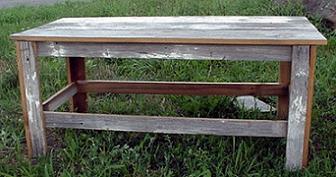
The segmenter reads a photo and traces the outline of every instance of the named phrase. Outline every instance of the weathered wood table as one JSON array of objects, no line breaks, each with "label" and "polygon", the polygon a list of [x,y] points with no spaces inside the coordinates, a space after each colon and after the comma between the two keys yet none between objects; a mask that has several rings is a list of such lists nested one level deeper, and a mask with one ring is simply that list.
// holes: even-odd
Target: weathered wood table
[{"label": "weathered wood table", "polygon": [[[324,45],[328,42],[305,17],[115,17],[111,18],[66,18],[10,36],[16,41],[17,55],[24,121],[29,157],[35,157],[45,154],[47,147],[46,142],[45,127],[51,127],[143,132],[224,135],[235,136],[281,137],[287,138],[286,159],[286,168],[290,170],[300,169],[307,165],[309,137],[313,92],[314,69],[317,45]],[[85,57],[112,58],[175,59],[272,61],[280,61],[280,68],[279,81],[272,83],[224,83],[190,82],[107,81],[85,79]],[[278,114],[279,120],[256,120],[197,118],[163,117],[124,115],[112,115],[87,113],[87,94],[91,92],[110,92],[122,94],[167,94],[190,95],[225,95],[230,96],[245,95],[278,96]],[[68,77],[69,84],[46,101],[42,103],[39,85],[39,77],[37,64],[39,56],[67,57]],[[73,112],[54,112],[58,107],[70,99]]]}]

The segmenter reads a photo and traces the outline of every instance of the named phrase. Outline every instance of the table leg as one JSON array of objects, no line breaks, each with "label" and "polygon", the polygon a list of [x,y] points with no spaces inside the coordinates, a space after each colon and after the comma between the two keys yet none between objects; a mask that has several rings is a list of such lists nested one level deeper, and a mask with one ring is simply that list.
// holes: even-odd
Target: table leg
[{"label": "table leg", "polygon": [[[76,82],[76,81],[80,80],[84,80],[86,79],[85,68],[85,59],[80,57],[71,57],[67,58],[68,81],[68,83]],[[70,109],[71,111],[80,112],[82,113],[87,112],[88,108],[87,97],[87,93],[78,93],[74,95],[70,101]]]},{"label": "table leg", "polygon": [[[279,119],[287,119],[288,115],[289,101],[289,94],[287,93],[286,95],[280,96],[278,98],[277,110],[277,114]],[[279,82],[280,84],[284,84],[289,85],[290,81],[291,71],[291,63],[289,62],[280,62],[280,67]]]},{"label": "table leg", "polygon": [[24,123],[26,140],[27,145],[28,155],[31,158],[40,156],[45,154],[47,149],[45,131],[45,127],[43,111],[42,104],[41,105],[40,87],[38,69],[36,58],[36,50],[35,43],[29,42],[20,41],[16,42],[17,58],[18,68],[20,87],[21,97],[21,101],[23,112]]},{"label": "table leg", "polygon": [[307,120],[310,110],[311,106],[309,106],[311,101],[309,91],[311,86],[309,83],[309,77],[314,73],[311,73],[309,65],[310,51],[310,46],[293,46],[292,64],[291,75],[290,91],[289,104],[288,127],[287,139],[286,156],[286,168],[289,170],[297,170],[303,168],[303,160],[306,158],[307,154],[304,154],[305,140],[305,134],[306,124],[310,124],[310,121]]},{"label": "table leg", "polygon": [[309,72],[308,91],[308,98],[307,113],[305,131],[304,143],[303,158],[303,167],[307,167],[308,163],[309,151],[309,143],[310,135],[311,123],[312,111],[313,103],[314,83],[315,70],[316,56],[316,46],[311,46],[310,49]]}]

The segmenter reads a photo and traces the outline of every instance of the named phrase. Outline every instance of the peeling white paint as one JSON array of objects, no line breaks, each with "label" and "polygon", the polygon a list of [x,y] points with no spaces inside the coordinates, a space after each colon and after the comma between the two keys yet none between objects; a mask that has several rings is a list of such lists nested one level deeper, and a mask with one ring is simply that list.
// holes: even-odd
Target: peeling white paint
[{"label": "peeling white paint", "polygon": [[296,75],[297,77],[306,76],[309,74],[304,70],[302,69],[300,70],[296,73]]},{"label": "peeling white paint", "polygon": [[105,49],[105,52],[102,53],[103,57],[110,58],[111,56],[109,49]]},{"label": "peeling white paint", "polygon": [[293,101],[293,106],[299,107],[302,103],[302,96],[300,96],[296,97]]},{"label": "peeling white paint", "polygon": [[51,51],[51,55],[54,56],[56,56],[58,52],[57,51],[55,47],[54,43],[50,43],[49,48],[50,46]]},{"label": "peeling white paint", "polygon": [[[172,52],[170,53],[164,54],[160,53],[155,53],[145,54],[139,53],[138,59],[139,58],[155,58],[172,59],[185,59],[183,60],[194,59],[195,57],[195,56],[191,54],[182,54],[174,52]],[[198,60],[199,59],[205,58],[200,56],[199,56]],[[210,56],[209,58],[211,58]]]},{"label": "peeling white paint", "polygon": [[58,56],[63,56],[67,53],[66,52],[63,46],[55,45],[55,43],[50,43],[49,47],[51,50],[50,55],[53,56],[57,57]]},{"label": "peeling white paint", "polygon": [[157,53],[153,53],[151,54],[140,54],[140,57],[143,58],[168,58],[169,56]]},{"label": "peeling white paint", "polygon": [[37,73],[35,71],[32,76],[32,80],[35,81],[37,77]]},{"label": "peeling white paint", "polygon": [[59,45],[58,52],[59,55],[57,56],[65,56],[67,52],[66,51],[63,46]]},{"label": "peeling white paint", "polygon": [[40,107],[40,102],[39,101],[35,101],[35,105],[37,109],[38,108]]},{"label": "peeling white paint", "polygon": [[301,96],[296,97],[293,101],[293,103],[291,109],[293,110],[294,114],[294,119],[291,120],[297,122],[295,123],[300,123],[304,121],[305,119],[306,108],[306,104],[303,104],[303,97]]},{"label": "peeling white paint", "polygon": [[27,103],[27,107],[26,107],[28,114],[28,118],[29,122],[33,123],[35,121],[33,117],[34,115],[33,116],[33,111],[32,106],[34,103],[33,95],[31,95],[28,88],[26,88],[25,92]]},{"label": "peeling white paint", "polygon": [[31,108],[32,101],[32,97],[27,91],[26,89],[26,99],[28,103],[27,104],[27,109],[26,107],[28,114],[28,118],[29,122],[34,122],[33,116],[33,112]]},{"label": "peeling white paint", "polygon": [[186,59],[195,58],[195,56],[194,58],[192,54],[180,54],[173,52],[169,54],[169,56],[168,54],[169,58],[182,58]]}]

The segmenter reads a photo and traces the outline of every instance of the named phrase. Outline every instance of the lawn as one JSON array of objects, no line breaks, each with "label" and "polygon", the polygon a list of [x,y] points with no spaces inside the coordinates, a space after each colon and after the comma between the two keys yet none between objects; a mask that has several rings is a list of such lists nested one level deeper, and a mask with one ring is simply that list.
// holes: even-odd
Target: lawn
[{"label": "lawn", "polygon": [[[50,6],[30,7],[19,7],[0,10],[0,176],[194,176],[336,176],[336,32],[324,28],[319,17],[308,15],[300,4],[291,3],[287,5],[274,4],[269,0],[257,0],[253,1],[239,0],[145,0],[98,0],[91,2],[68,2]],[[285,139],[273,138],[226,137],[199,135],[175,135],[97,131],[49,129],[47,138],[49,147],[48,155],[39,159],[32,166],[26,155],[24,133],[21,112],[15,56],[14,44],[9,38],[10,34],[37,26],[64,17],[103,16],[177,16],[180,15],[272,15],[307,16],[328,39],[328,45],[318,49],[311,141],[310,165],[305,170],[291,173],[284,170],[285,150]],[[87,59],[88,79],[149,80],[182,81],[276,81],[278,77],[278,62],[239,62],[217,61],[181,61],[106,59]],[[275,118],[275,113],[261,113],[256,110],[246,110],[235,105],[233,97],[172,96],[96,94],[90,95],[89,102],[90,112],[105,113],[159,115],[172,116],[233,118]],[[66,84],[65,63],[63,58],[46,58],[40,61],[42,97],[46,99]],[[276,105],[276,97],[263,98],[272,105]],[[69,109],[65,104],[60,110]]]}]

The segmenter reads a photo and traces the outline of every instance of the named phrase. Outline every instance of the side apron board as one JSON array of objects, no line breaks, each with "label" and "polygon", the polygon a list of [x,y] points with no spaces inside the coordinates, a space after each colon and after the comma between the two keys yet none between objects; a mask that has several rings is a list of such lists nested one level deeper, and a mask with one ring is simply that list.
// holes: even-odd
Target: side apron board
[{"label": "side apron board", "polygon": [[45,154],[47,146],[46,147],[45,126],[41,100],[40,93],[38,71],[36,56],[35,43],[31,42],[18,41],[16,42],[17,54],[17,61],[18,65],[20,86],[22,107],[23,109],[24,124],[25,128],[28,153],[28,157],[37,157]]},{"label": "side apron board", "polygon": [[307,113],[308,95],[308,89],[309,67],[309,46],[293,46],[292,68],[290,88],[290,97],[289,106],[288,125],[287,140],[286,155],[286,168],[289,170],[294,170],[301,169],[302,167],[304,143],[304,139],[306,120]]},{"label": "side apron board", "polygon": [[78,57],[121,58],[156,59],[201,60],[231,60],[235,61],[239,60],[256,61],[290,61],[291,55],[291,46],[261,45],[222,45],[192,44],[159,44],[137,43],[89,43],[67,42],[37,42],[38,46],[38,55],[41,56],[68,57]]}]

